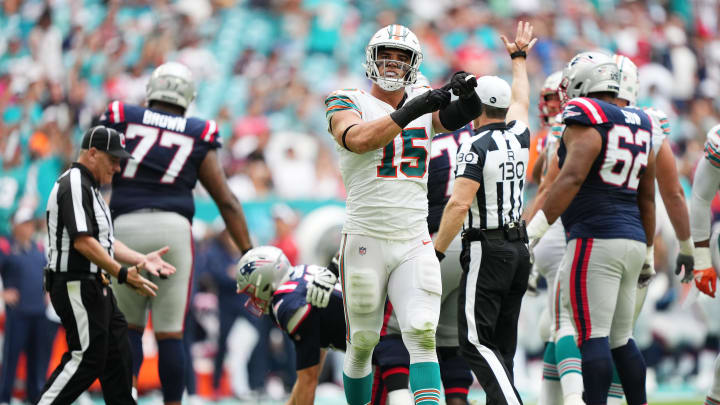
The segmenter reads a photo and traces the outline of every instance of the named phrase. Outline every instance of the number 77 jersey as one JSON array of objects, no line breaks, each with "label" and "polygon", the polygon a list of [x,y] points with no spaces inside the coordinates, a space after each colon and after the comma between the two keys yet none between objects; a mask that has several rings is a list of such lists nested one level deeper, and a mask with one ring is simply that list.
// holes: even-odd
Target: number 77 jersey
[{"label": "number 77 jersey", "polygon": [[[343,229],[343,233],[358,234],[384,239],[401,240],[413,239],[427,232],[427,220],[428,204],[427,200],[428,160],[431,139],[434,135],[432,127],[432,114],[426,114],[411,122],[385,147],[361,154],[353,153],[336,144],[339,155],[340,169],[347,193],[346,206],[346,218]],[[327,123],[332,124],[332,115],[339,111],[348,110],[358,115],[363,121],[368,122],[388,115],[396,109],[362,90],[347,89],[331,93],[325,100]],[[407,86],[407,101],[430,90],[428,86]]]},{"label": "number 77 jersey", "polygon": [[122,163],[120,173],[115,174],[112,184],[113,189],[110,207],[113,217],[141,209],[153,208],[178,213],[191,221],[194,214],[194,204],[192,191],[196,184],[198,171],[208,151],[219,148],[221,144],[216,123],[196,118],[188,118],[115,101],[110,103],[107,110],[100,118],[101,124],[115,129],[125,134],[126,149],[134,157]]},{"label": "number 77 jersey", "polygon": [[[645,243],[646,239],[637,202],[637,191],[641,178],[648,164],[648,156],[652,148],[652,125],[650,117],[643,110],[632,107],[622,108],[593,98],[575,98],[568,102],[563,112],[563,120],[566,126],[577,125],[594,127],[602,138],[602,147],[580,189],[568,208],[562,215],[562,220],[570,239],[579,238],[618,239],[631,239]],[[567,154],[566,146],[562,140],[558,152],[560,169],[562,168]]]}]

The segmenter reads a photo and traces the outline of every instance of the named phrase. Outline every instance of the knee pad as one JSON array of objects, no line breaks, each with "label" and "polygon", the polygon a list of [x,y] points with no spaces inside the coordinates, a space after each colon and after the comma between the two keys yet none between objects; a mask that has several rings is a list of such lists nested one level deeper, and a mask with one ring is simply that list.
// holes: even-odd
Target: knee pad
[{"label": "knee pad", "polygon": [[354,313],[363,314],[373,313],[380,308],[380,287],[377,273],[371,269],[358,269],[351,272],[347,275],[346,286],[345,290],[347,295],[346,299],[350,312]]},{"label": "knee pad", "polygon": [[410,356],[410,363],[429,362],[437,362],[437,355],[435,349],[435,329],[421,329],[411,328],[403,331],[403,340]]},{"label": "knee pad", "polygon": [[351,337],[351,343],[353,347],[356,352],[372,352],[372,351],[378,343],[380,337],[378,332],[372,331],[353,331]]}]

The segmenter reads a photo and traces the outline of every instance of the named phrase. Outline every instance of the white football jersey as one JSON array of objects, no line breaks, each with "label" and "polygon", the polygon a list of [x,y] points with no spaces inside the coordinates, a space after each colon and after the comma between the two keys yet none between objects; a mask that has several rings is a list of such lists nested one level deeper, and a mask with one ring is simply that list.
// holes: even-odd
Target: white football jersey
[{"label": "white football jersey", "polygon": [[[339,154],[340,168],[347,193],[346,206],[346,217],[343,229],[344,233],[364,235],[383,239],[404,240],[415,238],[428,231],[427,220],[428,211],[427,192],[428,167],[431,142],[433,135],[432,114],[426,114],[409,123],[386,147],[360,154],[354,153],[336,144]],[[366,91],[355,89],[347,89],[334,92],[325,100],[328,124],[335,111],[352,110],[366,122],[386,116],[395,111],[394,107],[376,98]],[[428,86],[408,86],[406,102],[430,90]]]},{"label": "white football jersey", "polygon": [[652,125],[652,141],[653,151],[657,158],[657,155],[663,142],[670,134],[670,129],[668,117],[663,111],[650,107],[643,107],[642,110],[650,117]]},{"label": "white football jersey", "polygon": [[720,168],[720,123],[712,128],[708,131],[707,138],[705,144],[705,156],[708,161],[716,168]]}]

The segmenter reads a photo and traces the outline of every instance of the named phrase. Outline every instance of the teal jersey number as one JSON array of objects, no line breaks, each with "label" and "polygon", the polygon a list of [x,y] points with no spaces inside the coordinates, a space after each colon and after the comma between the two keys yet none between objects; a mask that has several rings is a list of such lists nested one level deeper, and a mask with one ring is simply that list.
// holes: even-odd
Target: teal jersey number
[{"label": "teal jersey number", "polygon": [[[425,175],[427,168],[427,148],[422,145],[415,145],[416,140],[428,140],[428,136],[425,128],[408,128],[403,130],[401,134],[402,144],[402,149],[400,159],[400,171],[405,177],[412,178],[421,178]],[[396,151],[395,144],[394,139],[384,147],[381,163],[377,168],[377,177],[394,178],[398,177],[398,168],[395,162]]]}]

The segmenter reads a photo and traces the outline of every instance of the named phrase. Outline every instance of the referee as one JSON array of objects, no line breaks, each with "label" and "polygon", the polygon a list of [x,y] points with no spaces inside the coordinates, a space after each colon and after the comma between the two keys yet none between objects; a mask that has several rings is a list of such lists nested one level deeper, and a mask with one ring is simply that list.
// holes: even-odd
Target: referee
[{"label": "referee", "polygon": [[[99,186],[110,183],[114,174],[120,171],[120,160],[131,156],[124,149],[124,135],[112,129],[97,125],[84,134],[80,156],[70,169],[61,175],[51,191],[46,210],[49,244],[48,266],[45,270],[45,287],[66,331],[68,350],[46,384],[38,404],[70,404],[99,377],[101,383],[105,402],[109,404],[135,404],[131,391],[132,385],[131,358],[125,318],[117,307],[106,272],[117,278],[117,282],[130,284],[141,295],[154,296],[157,286],[139,275],[138,271],[144,268],[153,274],[167,276],[175,271],[159,257],[168,249],[164,249],[144,255],[128,248],[113,237],[113,226],[109,210],[100,192]],[[128,269],[115,260],[137,264]]]},{"label": "referee", "polygon": [[530,136],[526,123],[528,118],[529,90],[525,59],[526,53],[534,44],[531,24],[519,22],[516,41],[511,43],[502,38],[512,59],[513,81],[512,89],[504,80],[494,76],[481,77],[476,88],[481,100],[483,112],[475,122],[475,136],[462,143],[457,155],[457,172],[452,195],[444,210],[435,244],[439,260],[464,223],[461,259],[463,274],[460,286],[458,324],[461,350],[487,395],[487,404],[523,404],[513,382],[513,362],[517,341],[517,324],[522,299],[527,287],[530,266],[525,226],[521,219],[525,173],[528,163]]}]

